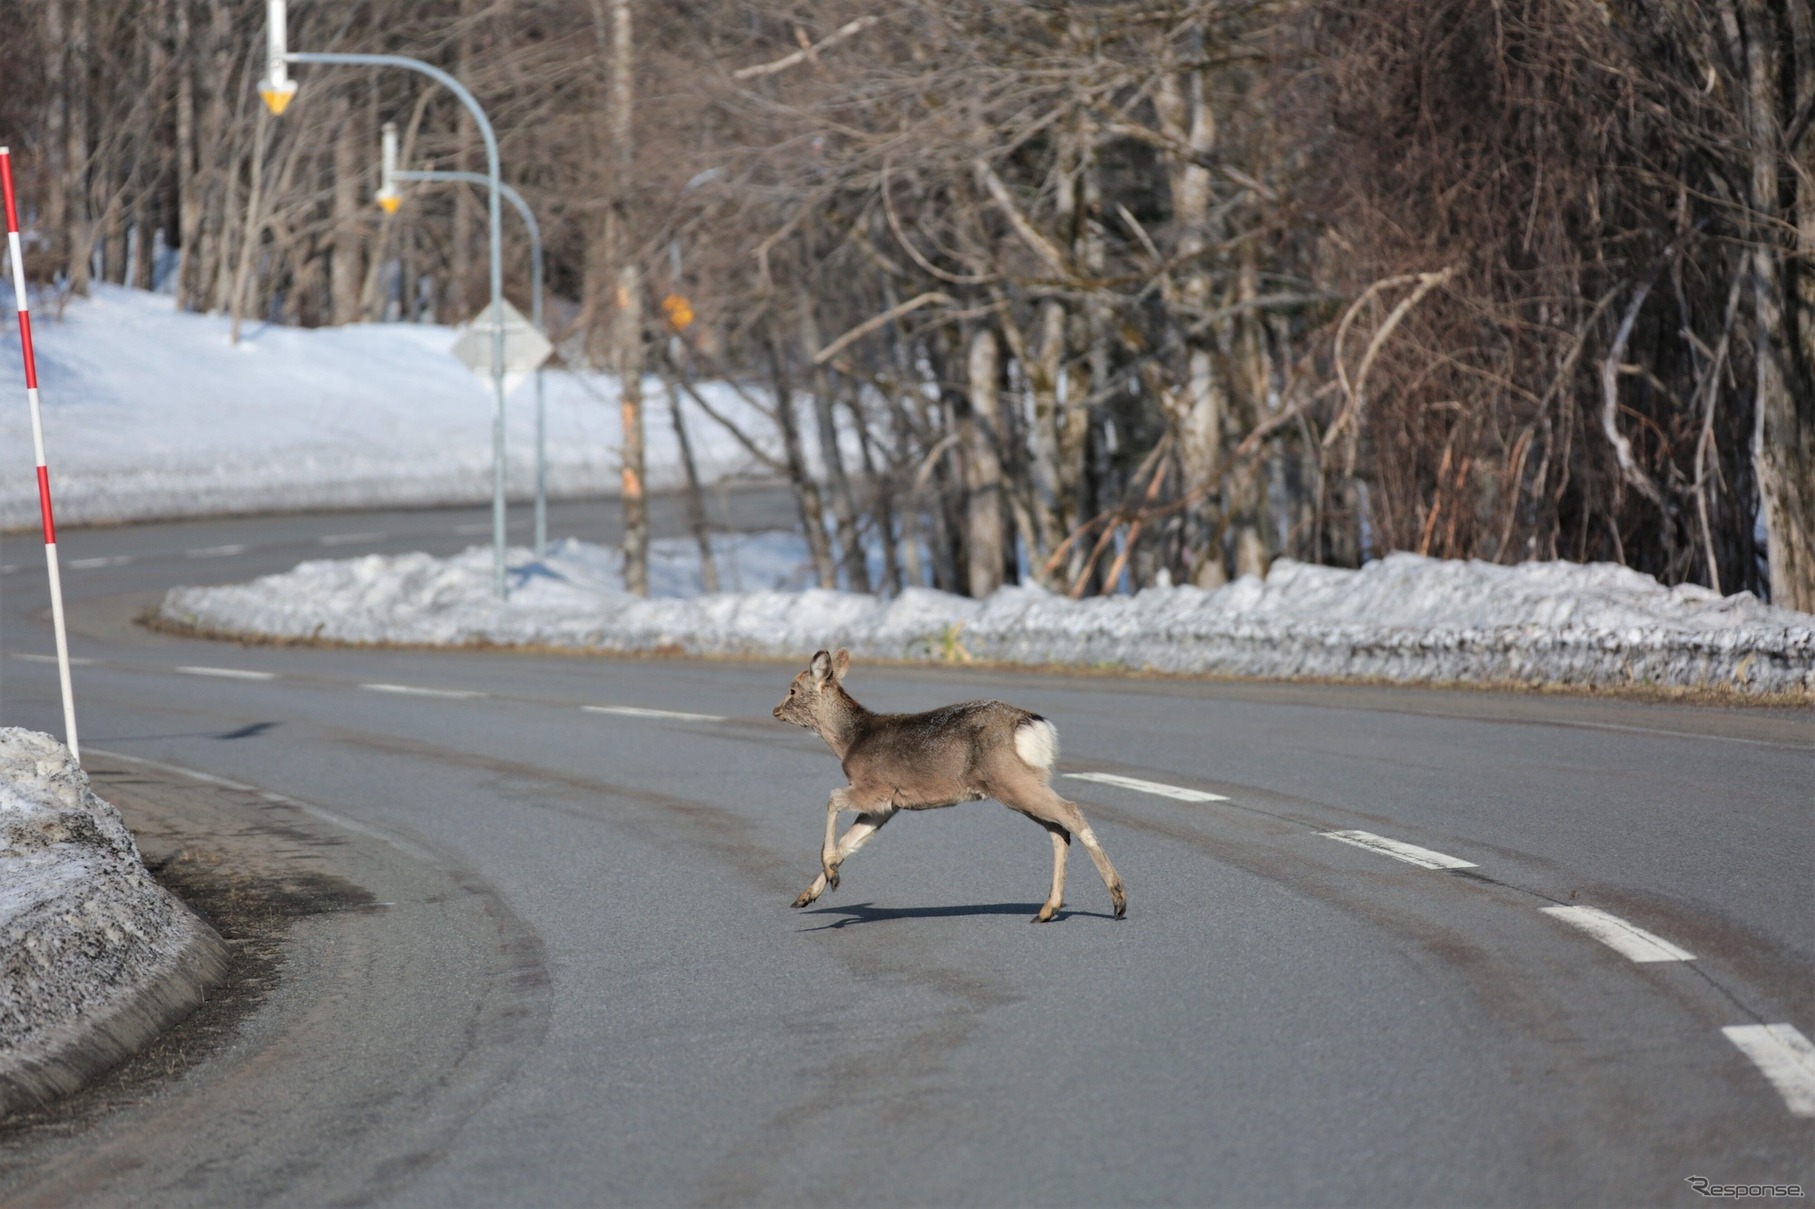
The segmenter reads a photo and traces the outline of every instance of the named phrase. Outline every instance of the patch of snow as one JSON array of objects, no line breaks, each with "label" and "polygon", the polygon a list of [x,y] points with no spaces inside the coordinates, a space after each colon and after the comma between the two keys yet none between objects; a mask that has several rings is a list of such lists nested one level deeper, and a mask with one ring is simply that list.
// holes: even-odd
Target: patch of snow
[{"label": "patch of snow", "polygon": [[94,794],[85,775],[63,744],[40,732],[0,727],[0,1112],[79,1082],[86,1062],[110,1063],[142,1038],[143,1023],[162,1024],[143,1000],[149,995],[168,1001],[173,974],[218,962],[220,943],[211,930],[150,877],[118,812]]},{"label": "patch of snow", "polygon": [[[1695,586],[1666,587],[1628,567],[1539,562],[1512,567],[1393,554],[1355,571],[1278,560],[1265,580],[1249,576],[1211,592],[1185,585],[1075,602],[1030,586],[1005,588],[983,602],[916,587],[892,599],[819,589],[690,595],[686,542],[655,543],[656,593],[649,600],[626,595],[618,574],[619,552],[568,540],[538,565],[522,549],[511,552],[513,595],[507,604],[491,596],[488,551],[478,547],[449,560],[418,554],[313,561],[245,584],[172,590],[161,607],[164,619],[225,634],[356,643],[542,645],[600,650],[802,657],[821,647],[846,646],[862,657],[902,660],[983,660],[1287,678],[1724,688],[1745,693],[1815,695],[1815,617],[1767,606],[1746,594],[1727,598]],[[777,535],[750,546],[752,557],[773,567],[805,562],[798,538]]]},{"label": "patch of snow", "polygon": [[[33,333],[57,519],[67,525],[244,512],[469,503],[491,499],[491,390],[449,353],[459,333],[447,326],[392,323],[313,329],[245,323],[239,345],[230,344],[228,318],[177,312],[167,296],[97,283],[90,297],[70,300],[60,321],[45,300],[35,300]],[[549,491],[554,496],[614,495],[619,489],[621,435],[616,378],[554,369],[545,375]],[[685,397],[682,404],[700,473],[708,481],[765,475],[760,463]],[[657,491],[682,483],[678,447],[661,382],[653,377],[644,383],[648,486]],[[534,387],[526,383],[507,399],[507,485],[512,498],[528,498],[534,490]],[[780,449],[773,422],[724,383],[705,383],[700,393],[772,454]],[[30,527],[39,518],[35,480],[27,473],[0,478],[0,528]],[[27,408],[0,407],[0,445],[31,449]],[[0,332],[0,367],[20,365],[19,333],[10,325]]]}]

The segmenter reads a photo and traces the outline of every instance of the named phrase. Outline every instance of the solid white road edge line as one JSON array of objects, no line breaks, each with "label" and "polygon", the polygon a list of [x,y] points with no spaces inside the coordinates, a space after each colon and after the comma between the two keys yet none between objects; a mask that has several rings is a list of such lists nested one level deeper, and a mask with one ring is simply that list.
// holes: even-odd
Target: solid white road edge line
[{"label": "solid white road edge line", "polygon": [[254,787],[200,771],[147,758],[112,751],[90,748],[90,754],[106,758],[120,760],[145,766],[238,791],[258,793]]},{"label": "solid white road edge line", "polygon": [[723,722],[727,720],[724,716],[702,714],[623,706],[606,706],[586,705],[580,707],[583,711],[623,716],[687,721],[710,722]]},{"label": "solid white road edge line", "polygon": [[1722,1029],[1723,1034],[1751,1060],[1779,1092],[1792,1116],[1815,1117],[1815,1046],[1789,1022],[1765,1025],[1728,1026]]},{"label": "solid white road edge line", "polygon": [[363,691],[453,699],[469,699],[486,697],[486,693],[478,691],[437,689],[412,686],[378,683],[363,683],[358,686]]},{"label": "solid white road edge line", "polygon": [[1554,906],[1541,909],[1543,913],[1579,929],[1635,962],[1690,961],[1695,959],[1693,954],[1608,912],[1590,906]]},{"label": "solid white road edge line", "polygon": [[377,839],[419,860],[430,862],[436,859],[429,851],[405,839],[385,833],[329,809],[212,775],[190,768],[108,750],[90,748],[90,754],[145,766],[234,790],[257,794],[267,800],[291,806],[340,828]]},{"label": "solid white road edge line", "polygon": [[190,675],[263,681],[277,678],[275,673],[226,668],[199,666],[179,666],[175,670],[181,673]]},{"label": "solid white road edge line", "polygon": [[1231,800],[1225,796],[1188,788],[1109,773],[1063,773],[1064,777],[1125,788],[1164,797],[1191,802],[1218,802]]},{"label": "solid white road edge line", "polygon": [[1461,869],[1478,867],[1472,862],[1465,861],[1435,851],[1383,837],[1362,830],[1344,830],[1320,833],[1326,837],[1386,855],[1427,869]]}]

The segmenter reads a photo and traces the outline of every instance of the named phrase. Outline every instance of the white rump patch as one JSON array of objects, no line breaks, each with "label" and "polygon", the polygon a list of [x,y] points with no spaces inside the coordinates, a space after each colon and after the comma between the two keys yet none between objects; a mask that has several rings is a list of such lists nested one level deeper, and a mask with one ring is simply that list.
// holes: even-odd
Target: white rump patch
[{"label": "white rump patch", "polygon": [[1017,727],[1015,734],[1015,747],[1020,758],[1030,766],[1043,771],[1051,771],[1059,754],[1059,739],[1056,727],[1044,718],[1027,721]]}]

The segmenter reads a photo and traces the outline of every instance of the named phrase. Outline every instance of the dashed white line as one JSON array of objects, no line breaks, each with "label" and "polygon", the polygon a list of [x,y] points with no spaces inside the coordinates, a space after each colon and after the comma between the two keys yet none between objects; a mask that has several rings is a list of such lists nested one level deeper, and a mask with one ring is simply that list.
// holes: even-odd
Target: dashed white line
[{"label": "dashed white line", "polygon": [[73,569],[91,569],[128,564],[133,561],[133,556],[122,555],[118,556],[83,558],[70,560],[66,565]]},{"label": "dashed white line", "polygon": [[480,524],[471,524],[456,526],[453,530],[454,534],[460,536],[470,536],[491,533],[493,528],[492,523],[484,523]]},{"label": "dashed white line", "polygon": [[1693,954],[1606,911],[1587,906],[1554,906],[1541,909],[1543,913],[1583,931],[1635,962],[1691,961],[1695,959]]},{"label": "dashed white line", "polygon": [[1228,801],[1228,797],[1194,789],[1114,774],[1093,772],[1089,773],[1066,773],[1062,775],[1068,778],[1120,787],[1178,800],[1193,802],[1215,802]]},{"label": "dashed white line", "polygon": [[1428,849],[1383,837],[1362,830],[1344,830],[1319,833],[1326,837],[1386,855],[1427,869],[1455,869],[1476,868],[1476,864]]},{"label": "dashed white line", "polygon": [[360,689],[373,692],[452,699],[469,699],[486,697],[486,693],[478,691],[440,689],[402,685],[378,683],[364,683],[359,685]]},{"label": "dashed white line", "polygon": [[335,546],[359,543],[374,542],[384,540],[389,535],[382,533],[355,533],[324,536],[318,539],[318,544],[325,546]]},{"label": "dashed white line", "polygon": [[200,666],[179,666],[174,670],[188,675],[264,681],[278,678],[275,673],[237,669]]},{"label": "dashed white line", "polygon": [[587,712],[634,717],[687,721],[710,722],[723,722],[727,720],[724,716],[624,706],[607,706],[587,705],[579,708]]},{"label": "dashed white line", "polygon": [[1730,1026],[1722,1029],[1723,1034],[1746,1055],[1779,1092],[1792,1116],[1815,1117],[1815,1045],[1790,1023],[1776,1023],[1765,1025]]},{"label": "dashed white line", "polygon": [[[59,661],[55,655],[29,654],[13,654],[12,658],[28,662],[50,664],[55,664]],[[90,658],[72,657],[69,661],[72,666],[92,666],[96,661]]]},{"label": "dashed white line", "polygon": [[185,551],[185,557],[196,558],[222,557],[236,555],[247,551],[250,547],[244,544],[230,544],[221,546],[192,549]]}]

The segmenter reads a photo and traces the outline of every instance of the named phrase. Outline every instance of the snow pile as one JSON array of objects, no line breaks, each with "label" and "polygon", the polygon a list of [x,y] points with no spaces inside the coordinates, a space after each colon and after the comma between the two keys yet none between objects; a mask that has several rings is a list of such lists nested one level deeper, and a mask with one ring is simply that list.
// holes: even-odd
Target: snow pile
[{"label": "snow pile", "polygon": [[1265,581],[1250,576],[1212,592],[1188,587],[1156,587],[1135,595],[1072,601],[1032,587],[1008,588],[981,602],[916,587],[891,600],[834,591],[757,591],[690,596],[686,575],[657,576],[656,596],[645,601],[622,593],[615,552],[569,540],[540,565],[514,551],[512,600],[502,605],[490,595],[490,551],[476,549],[446,561],[419,554],[314,562],[239,586],[173,589],[160,615],[176,625],[222,634],[355,643],[544,645],[602,650],[799,657],[820,647],[847,646],[862,657],[904,660],[982,660],[1286,678],[1724,688],[1750,694],[1815,695],[1815,617],[1767,607],[1745,593],[1728,599],[1696,586],[1669,587],[1620,566],[1542,563],[1508,567],[1395,554],[1355,571],[1278,561]]},{"label": "snow pile", "polygon": [[193,1006],[225,970],[224,948],[217,935],[149,876],[117,811],[93,793],[86,776],[65,747],[46,734],[15,728],[0,729],[0,1115],[76,1088],[90,1075],[112,1065]]},{"label": "snow pile", "polygon": [[[170,297],[98,284],[89,299],[71,299],[60,322],[49,299],[34,298],[34,339],[58,521],[68,524],[266,511],[468,503],[491,499],[492,391],[449,353],[459,332],[438,325],[370,324],[315,330],[248,323],[234,346],[224,317],[177,313]],[[550,492],[556,496],[611,495],[619,490],[620,423],[616,380],[608,375],[550,370],[545,380]],[[760,472],[755,460],[718,425],[684,399],[696,460],[709,482]],[[526,382],[507,400],[507,480],[512,496],[526,497],[534,488],[534,387]],[[653,490],[682,483],[676,439],[659,380],[645,382],[648,483]],[[699,388],[715,409],[778,450],[773,424],[723,383]],[[28,473],[0,478],[0,529],[37,523],[36,483]],[[0,447],[31,449],[27,409],[0,408]],[[20,365],[19,334],[0,329],[0,367]]]}]

